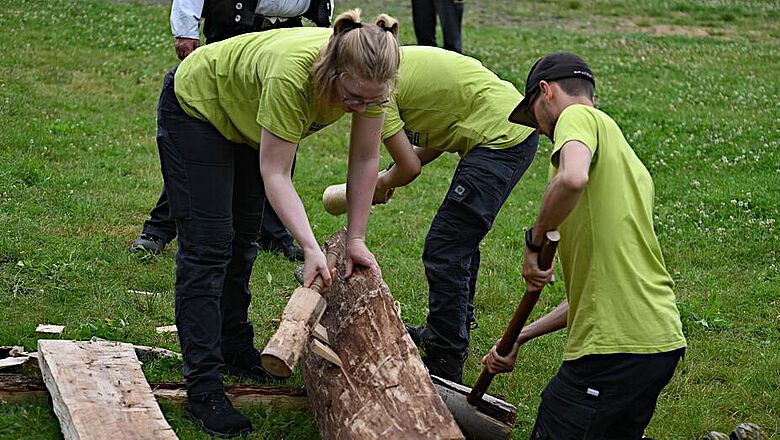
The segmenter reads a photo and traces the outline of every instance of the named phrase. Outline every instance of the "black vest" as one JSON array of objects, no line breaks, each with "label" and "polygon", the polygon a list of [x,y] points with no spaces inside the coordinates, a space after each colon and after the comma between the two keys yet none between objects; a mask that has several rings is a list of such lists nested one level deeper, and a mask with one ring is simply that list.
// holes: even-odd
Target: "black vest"
[{"label": "black vest", "polygon": [[202,15],[205,20],[203,29],[207,44],[229,38],[238,35],[254,31],[253,25],[255,21],[255,12],[258,0],[205,0]]}]

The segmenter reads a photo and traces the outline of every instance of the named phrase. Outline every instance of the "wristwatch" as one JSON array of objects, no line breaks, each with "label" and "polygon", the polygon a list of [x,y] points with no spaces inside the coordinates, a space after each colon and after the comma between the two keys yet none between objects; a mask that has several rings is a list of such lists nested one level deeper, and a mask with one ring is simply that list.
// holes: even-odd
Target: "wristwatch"
[{"label": "wristwatch", "polygon": [[533,241],[533,228],[528,228],[525,233],[525,243],[527,248],[531,251],[535,253],[537,253],[541,251],[541,245],[534,244]]}]

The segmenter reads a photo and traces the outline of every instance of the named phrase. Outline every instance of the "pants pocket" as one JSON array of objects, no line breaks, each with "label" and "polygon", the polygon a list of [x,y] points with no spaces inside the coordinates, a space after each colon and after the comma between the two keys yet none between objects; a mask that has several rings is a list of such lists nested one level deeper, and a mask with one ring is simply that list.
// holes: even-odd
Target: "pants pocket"
[{"label": "pants pocket", "polygon": [[556,375],[541,394],[542,402],[540,406],[536,424],[531,439],[569,440],[587,438],[588,432],[598,410],[598,399],[588,394],[587,388],[581,388],[573,386],[563,381]]}]

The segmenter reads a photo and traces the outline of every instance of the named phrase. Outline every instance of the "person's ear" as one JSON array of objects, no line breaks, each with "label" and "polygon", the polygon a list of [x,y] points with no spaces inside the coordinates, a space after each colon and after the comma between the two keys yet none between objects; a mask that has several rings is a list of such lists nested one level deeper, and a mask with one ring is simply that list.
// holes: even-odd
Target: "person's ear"
[{"label": "person's ear", "polygon": [[539,82],[540,90],[540,94],[544,97],[546,101],[550,101],[553,97],[554,93],[553,89],[552,84],[544,80],[543,80]]}]

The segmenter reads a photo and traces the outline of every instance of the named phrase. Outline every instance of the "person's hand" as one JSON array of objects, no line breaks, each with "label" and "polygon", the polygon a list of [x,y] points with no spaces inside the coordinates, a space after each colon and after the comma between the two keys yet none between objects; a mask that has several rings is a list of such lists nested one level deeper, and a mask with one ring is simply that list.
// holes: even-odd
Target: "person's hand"
[{"label": "person's hand", "polygon": [[352,274],[354,266],[366,266],[378,276],[381,277],[381,270],[373,254],[368,250],[363,239],[348,239],[346,246],[346,263],[345,278],[349,278]]},{"label": "person's hand", "polygon": [[184,60],[190,53],[199,47],[200,43],[199,39],[181,38],[176,37],[174,44],[177,55],[180,60]]},{"label": "person's hand", "polygon": [[395,188],[391,188],[387,189],[377,186],[374,195],[372,203],[373,205],[380,204],[386,204],[392,196],[394,192]]},{"label": "person's hand", "polygon": [[522,271],[522,275],[526,282],[527,289],[533,291],[541,291],[545,285],[549,283],[552,277],[554,270],[554,266],[551,266],[549,270],[543,272],[538,266],[538,259],[539,253],[533,252],[527,248],[525,248],[524,262]]},{"label": "person's hand", "polygon": [[520,343],[516,341],[511,351],[507,356],[500,356],[497,352],[497,345],[499,341],[491,348],[488,354],[481,359],[481,362],[491,374],[510,372],[514,369],[516,359]]},{"label": "person's hand", "polygon": [[313,283],[317,275],[321,276],[325,286],[329,286],[332,282],[332,278],[335,274],[335,268],[328,270],[326,258],[320,248],[316,247],[317,248],[308,249],[304,248],[304,254],[305,256],[303,268],[303,287],[310,287]]}]

